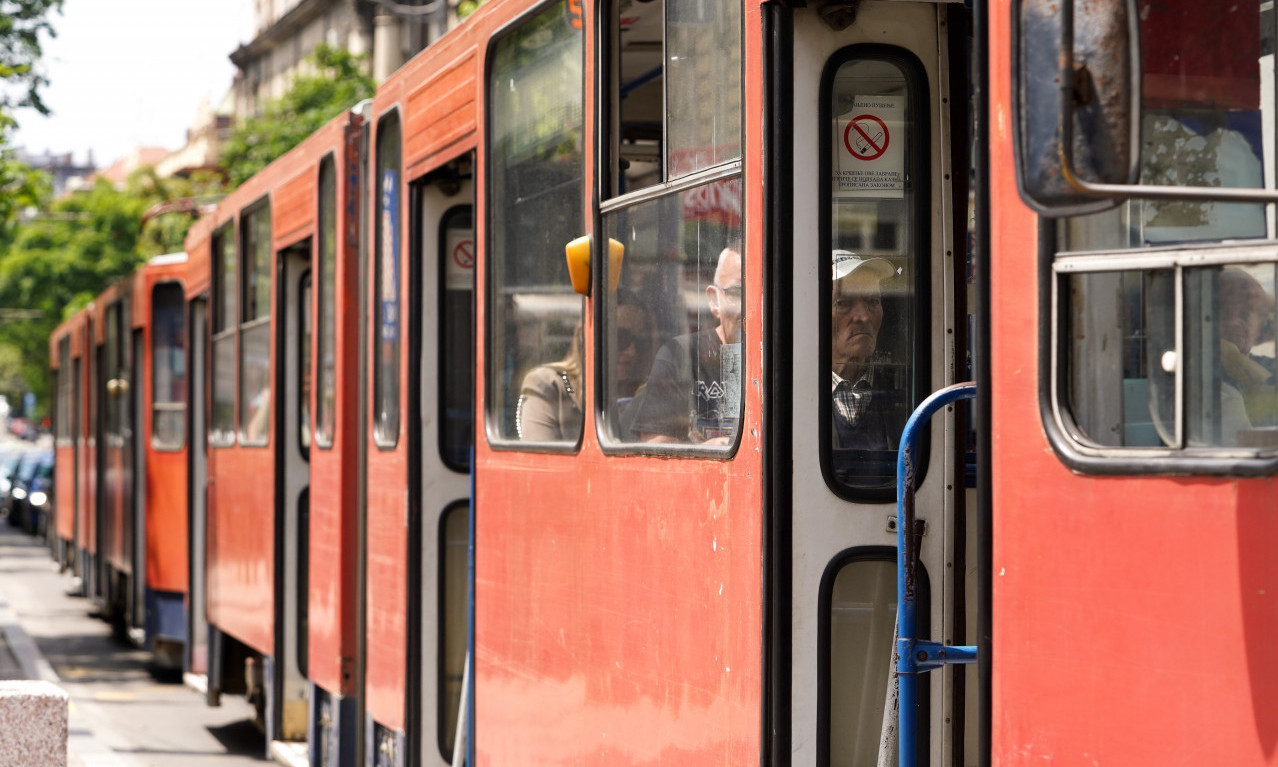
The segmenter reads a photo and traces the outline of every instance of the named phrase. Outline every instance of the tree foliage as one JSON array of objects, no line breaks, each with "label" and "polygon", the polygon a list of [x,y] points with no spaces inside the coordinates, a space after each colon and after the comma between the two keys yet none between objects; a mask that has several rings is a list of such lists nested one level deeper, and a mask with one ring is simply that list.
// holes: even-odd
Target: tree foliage
[{"label": "tree foliage", "polygon": [[364,57],[326,45],[319,45],[307,60],[314,72],[295,76],[284,96],[266,105],[261,115],[246,120],[235,128],[221,155],[221,163],[232,186],[238,186],[346,109],[373,95],[376,83],[364,71]]},{"label": "tree foliage", "polygon": [[41,206],[35,216],[22,220],[0,235],[0,309],[31,314],[0,321],[0,346],[18,351],[21,375],[0,377],[0,394],[10,394],[10,401],[17,401],[21,391],[5,391],[3,387],[21,383],[24,391],[35,392],[42,412],[48,404],[48,339],[54,328],[64,319],[84,306],[116,280],[132,272],[152,256],[182,250],[186,231],[193,219],[183,215],[156,217],[143,224],[144,214],[156,204],[167,199],[203,195],[221,189],[221,180],[215,177],[159,179],[151,168],[144,168],[132,174],[124,190],[118,190],[107,180],[99,180],[92,188]]},{"label": "tree foliage", "polygon": [[48,19],[51,12],[61,10],[63,0],[0,0],[0,144],[15,122],[12,113],[15,108],[30,107],[42,114],[50,113],[41,98],[40,92],[47,80],[38,66],[42,53],[41,36],[54,37],[54,31]]}]

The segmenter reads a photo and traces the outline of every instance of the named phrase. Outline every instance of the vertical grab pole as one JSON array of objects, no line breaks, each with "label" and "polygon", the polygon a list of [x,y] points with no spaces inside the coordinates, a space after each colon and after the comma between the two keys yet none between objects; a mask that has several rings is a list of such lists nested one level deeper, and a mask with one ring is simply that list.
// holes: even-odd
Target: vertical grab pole
[{"label": "vertical grab pole", "polygon": [[914,767],[916,763],[916,733],[917,679],[919,672],[931,669],[921,668],[914,658],[916,637],[917,537],[914,533],[914,489],[915,453],[919,436],[936,412],[958,400],[975,398],[976,385],[970,382],[951,385],[935,392],[922,402],[908,420],[902,434],[897,467],[898,538],[897,567],[898,607],[897,671],[899,686],[899,767]]}]

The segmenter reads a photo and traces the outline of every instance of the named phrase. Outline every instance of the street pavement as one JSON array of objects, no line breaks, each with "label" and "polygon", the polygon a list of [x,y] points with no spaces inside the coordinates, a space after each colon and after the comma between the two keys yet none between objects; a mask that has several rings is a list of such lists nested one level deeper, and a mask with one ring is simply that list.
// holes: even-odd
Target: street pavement
[{"label": "street pavement", "polygon": [[129,642],[113,636],[109,624],[94,615],[90,601],[75,595],[79,585],[69,573],[59,572],[42,543],[0,519],[0,679],[42,679],[60,685],[70,696],[68,751],[69,767],[231,767],[266,764],[264,738],[252,722],[253,708],[240,697],[224,696],[221,708],[208,708],[201,694],[182,684],[179,678],[153,674],[147,663],[147,654]]}]

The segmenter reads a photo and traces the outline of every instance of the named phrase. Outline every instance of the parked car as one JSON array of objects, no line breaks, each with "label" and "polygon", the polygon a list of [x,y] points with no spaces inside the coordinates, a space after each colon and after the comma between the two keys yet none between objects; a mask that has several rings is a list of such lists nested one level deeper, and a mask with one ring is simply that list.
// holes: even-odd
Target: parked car
[{"label": "parked car", "polygon": [[12,487],[12,480],[21,459],[27,450],[27,446],[14,442],[0,443],[0,514],[8,514],[11,503],[10,495]]},{"label": "parked car", "polygon": [[24,454],[14,475],[10,492],[10,523],[34,534],[40,532],[42,518],[47,518],[51,498],[54,455],[51,449],[34,449]]}]

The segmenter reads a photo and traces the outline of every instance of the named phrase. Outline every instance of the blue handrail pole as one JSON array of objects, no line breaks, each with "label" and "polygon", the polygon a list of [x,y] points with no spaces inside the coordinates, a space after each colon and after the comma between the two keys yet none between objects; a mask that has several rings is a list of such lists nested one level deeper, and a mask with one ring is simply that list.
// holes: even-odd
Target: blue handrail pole
[{"label": "blue handrail pole", "polygon": [[[897,464],[897,546],[898,625],[897,668],[899,688],[898,709],[899,767],[916,767],[916,729],[917,681],[919,673],[931,668],[921,668],[916,661],[917,554],[915,550],[914,521],[914,478],[917,443],[933,415],[943,408],[959,400],[975,398],[976,384],[968,382],[948,386],[933,393],[921,403],[908,420],[902,434]],[[955,656],[962,656],[961,662],[968,662],[966,648],[953,648]],[[938,655],[944,659],[949,648],[942,648]]]}]

